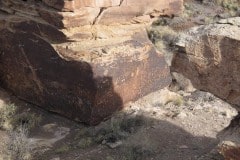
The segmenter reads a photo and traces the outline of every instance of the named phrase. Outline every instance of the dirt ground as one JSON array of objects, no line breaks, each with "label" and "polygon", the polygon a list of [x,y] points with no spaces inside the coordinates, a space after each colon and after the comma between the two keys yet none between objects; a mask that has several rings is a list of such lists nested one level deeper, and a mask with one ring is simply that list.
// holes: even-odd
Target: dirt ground
[{"label": "dirt ground", "polygon": [[[17,100],[13,96],[9,96],[12,102],[21,107],[21,112],[31,112],[42,116],[41,121],[30,133],[27,139],[28,144],[35,159],[44,160],[48,159],[51,160],[74,160],[152,160],[219,160],[224,159],[217,153],[217,146],[220,140],[217,137],[218,133],[229,125],[230,122],[237,113],[230,105],[217,98],[209,93],[198,91],[191,93],[180,91],[176,93],[172,92],[167,89],[163,89],[153,93],[137,101],[128,104],[125,110],[115,115],[110,119],[96,126],[88,126],[74,122],[54,114],[40,110],[33,106]],[[0,134],[7,136],[6,132],[1,131]],[[3,90],[5,99],[6,95]]]}]

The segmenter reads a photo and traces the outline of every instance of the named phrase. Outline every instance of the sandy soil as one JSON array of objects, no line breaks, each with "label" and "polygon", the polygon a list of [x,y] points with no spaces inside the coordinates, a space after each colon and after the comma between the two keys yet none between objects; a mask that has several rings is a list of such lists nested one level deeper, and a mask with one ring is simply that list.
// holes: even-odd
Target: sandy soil
[{"label": "sandy soil", "polygon": [[[222,158],[216,150],[219,143],[217,136],[219,132],[228,126],[231,120],[237,113],[230,105],[215,97],[209,93],[198,91],[191,93],[180,91],[176,93],[172,92],[167,89],[163,89],[149,95],[137,101],[127,104],[126,109],[115,115],[110,119],[96,126],[92,127],[82,124],[78,124],[69,120],[54,114],[42,111],[30,105],[20,101],[10,96],[12,101],[18,106],[21,106],[23,112],[30,111],[42,116],[42,120],[40,124],[32,130],[28,138],[32,151],[35,155],[34,159],[49,159],[56,160],[61,159],[68,160],[73,159],[80,160],[84,159],[95,160],[132,160],[136,159],[143,160],[193,160],[197,159],[212,160],[221,160]],[[0,134],[6,134],[2,130]]]}]

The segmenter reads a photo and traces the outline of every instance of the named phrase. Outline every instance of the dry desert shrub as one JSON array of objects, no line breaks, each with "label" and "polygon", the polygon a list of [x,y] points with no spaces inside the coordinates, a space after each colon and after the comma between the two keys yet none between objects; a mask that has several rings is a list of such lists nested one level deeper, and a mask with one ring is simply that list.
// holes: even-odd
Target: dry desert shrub
[{"label": "dry desert shrub", "polygon": [[0,160],[30,160],[32,159],[31,150],[28,140],[29,131],[37,125],[38,125],[41,120],[41,116],[37,116],[36,114],[28,112],[24,112],[20,113],[17,106],[13,104],[9,104],[2,106],[0,109],[0,129],[4,130],[8,133],[8,137],[4,139],[1,143],[2,148],[0,150]]},{"label": "dry desert shrub", "polygon": [[24,126],[19,126],[17,130],[12,130],[8,131],[8,135],[9,135],[8,139],[4,142],[5,147],[2,154],[4,159],[9,160],[29,160],[32,158],[31,153],[31,148],[29,144],[27,139],[28,133],[28,128]]}]

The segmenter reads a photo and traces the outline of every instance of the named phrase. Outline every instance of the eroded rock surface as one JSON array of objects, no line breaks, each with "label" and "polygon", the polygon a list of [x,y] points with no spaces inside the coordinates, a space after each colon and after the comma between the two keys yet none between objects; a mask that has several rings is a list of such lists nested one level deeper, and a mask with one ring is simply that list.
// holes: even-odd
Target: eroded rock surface
[{"label": "eroded rock surface", "polygon": [[167,66],[162,55],[158,53],[148,39],[145,29],[154,19],[160,15],[166,15],[179,14],[182,9],[182,0],[172,0],[168,1],[162,0],[135,1],[129,0],[105,0],[101,1],[93,0],[87,0],[83,1],[77,0],[53,0],[31,0],[27,1],[17,0],[1,0],[0,5],[0,81],[1,85],[23,99],[40,106],[48,110],[59,113],[67,117],[75,120],[92,124],[96,124],[122,107],[124,103],[136,99],[153,91],[167,86],[170,82],[169,68]]},{"label": "eroded rock surface", "polygon": [[239,126],[240,118],[239,114],[233,118],[229,126],[223,130],[218,134],[218,138],[222,141],[221,142],[218,147],[220,152],[224,157],[227,160],[239,160],[240,158],[240,128]]},{"label": "eroded rock surface", "polygon": [[222,20],[216,24],[212,24],[193,28],[189,31],[181,35],[177,44],[179,51],[175,56],[172,63],[172,70],[178,72],[183,73],[186,77],[190,79],[195,87],[201,90],[204,90],[212,93],[232,104],[237,107],[236,109],[240,110],[240,78],[239,74],[240,68],[240,24],[239,26],[240,17],[230,19]]}]

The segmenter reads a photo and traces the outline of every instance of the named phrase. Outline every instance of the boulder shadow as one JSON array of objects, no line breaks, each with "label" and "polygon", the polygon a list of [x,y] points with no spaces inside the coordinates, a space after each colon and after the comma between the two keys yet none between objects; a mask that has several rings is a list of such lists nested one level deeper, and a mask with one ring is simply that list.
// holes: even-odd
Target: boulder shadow
[{"label": "boulder shadow", "polygon": [[122,99],[114,90],[112,78],[107,76],[95,77],[90,64],[84,61],[70,61],[62,58],[48,42],[31,31],[27,32],[21,30],[14,33],[6,29],[1,29],[0,45],[1,47],[0,54],[0,85],[5,89],[13,93],[21,99],[39,106],[44,109],[63,115],[73,120],[90,124],[96,124],[116,111],[122,109]]}]

